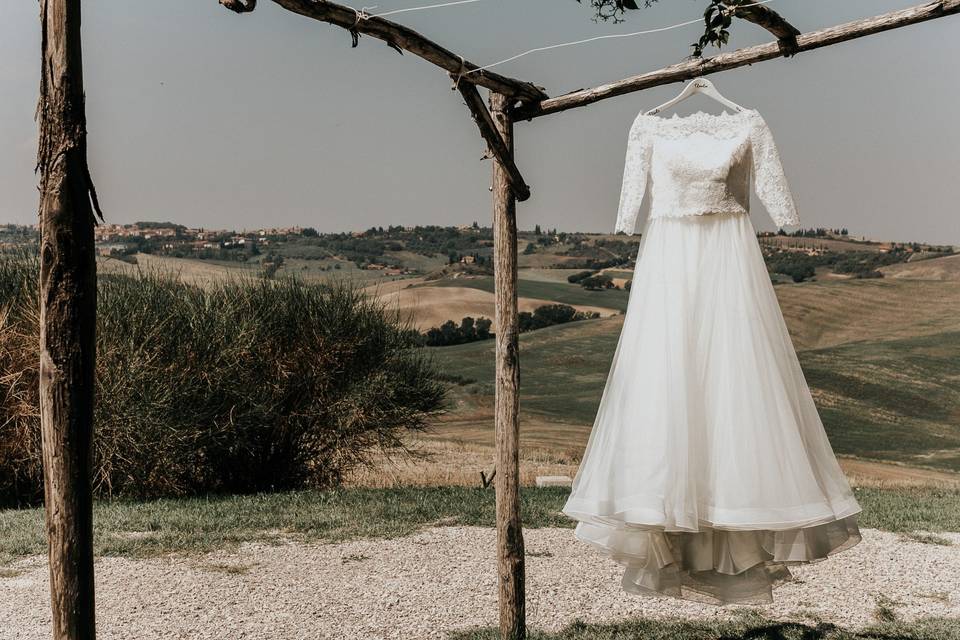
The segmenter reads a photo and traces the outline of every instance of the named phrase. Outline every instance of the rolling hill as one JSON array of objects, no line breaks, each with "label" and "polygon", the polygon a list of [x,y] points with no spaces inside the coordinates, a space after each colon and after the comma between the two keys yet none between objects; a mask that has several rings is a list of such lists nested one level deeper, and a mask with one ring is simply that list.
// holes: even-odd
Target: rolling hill
[{"label": "rolling hill", "polygon": [[[952,273],[955,257],[922,261],[923,270],[906,270],[907,262],[900,274],[879,280],[834,280],[776,287],[777,292],[805,373],[834,448],[839,455],[890,463],[898,468],[936,469],[960,473],[960,287],[948,279],[918,279],[906,276]],[[549,450],[567,456],[583,450],[601,394],[622,322],[622,316],[543,329],[521,336],[521,438],[524,448]],[[493,344],[484,342],[430,350],[446,370],[464,381],[453,391],[453,410],[435,430],[433,437],[481,444],[492,442]]]}]

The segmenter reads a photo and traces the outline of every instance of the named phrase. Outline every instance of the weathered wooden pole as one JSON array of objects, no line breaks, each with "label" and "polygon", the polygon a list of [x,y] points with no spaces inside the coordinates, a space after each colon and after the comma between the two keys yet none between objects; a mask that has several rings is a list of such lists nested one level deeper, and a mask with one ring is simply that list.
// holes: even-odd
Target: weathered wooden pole
[{"label": "weathered wooden pole", "polygon": [[[495,160],[492,177],[496,338],[495,434],[497,457],[495,482],[499,587],[500,631],[502,640],[522,640],[526,637],[524,548],[519,497],[519,336],[517,292],[517,245],[516,200],[507,168]],[[491,92],[490,100],[491,114],[510,155],[513,156],[513,122],[509,112],[510,100],[502,95]]]},{"label": "weathered wooden pole", "polygon": [[41,0],[42,56],[40,96],[38,105],[39,137],[37,168],[40,173],[40,401],[53,634],[54,640],[94,640],[95,632],[91,478],[91,456],[94,392],[96,277],[94,242],[95,211],[100,213],[86,161],[86,132],[81,47],[81,0]]}]

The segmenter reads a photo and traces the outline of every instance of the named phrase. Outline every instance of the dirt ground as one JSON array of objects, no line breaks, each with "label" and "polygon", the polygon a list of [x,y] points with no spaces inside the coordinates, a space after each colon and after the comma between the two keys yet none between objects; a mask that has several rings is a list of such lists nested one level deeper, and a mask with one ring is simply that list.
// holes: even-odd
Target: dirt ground
[{"label": "dirt ground", "polygon": [[[436,527],[404,538],[324,544],[245,545],[236,550],[195,557],[167,557],[145,560],[102,558],[97,562],[98,636],[101,640],[224,640],[251,639],[422,640],[443,638],[452,630],[495,625],[497,612],[495,529],[475,527]],[[953,617],[960,615],[960,534],[949,534],[952,546],[925,544],[885,532],[865,529],[862,543],[822,562],[790,569],[796,579],[776,589],[773,603],[751,607],[768,618],[858,628],[876,622],[878,615],[894,615],[905,623],[922,616]],[[527,619],[533,629],[556,630],[579,620],[590,624],[642,618],[716,619],[741,615],[742,606],[722,607],[626,594],[619,588],[622,568],[574,538],[572,530],[547,528],[526,531]],[[31,557],[14,564],[15,575],[0,578],[0,637],[21,640],[42,640],[50,637],[47,567],[42,557]]]}]

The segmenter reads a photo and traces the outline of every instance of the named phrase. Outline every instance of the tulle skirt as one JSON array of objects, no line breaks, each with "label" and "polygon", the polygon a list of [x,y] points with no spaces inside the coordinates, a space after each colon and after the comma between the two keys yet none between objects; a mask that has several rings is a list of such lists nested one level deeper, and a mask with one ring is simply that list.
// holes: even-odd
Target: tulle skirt
[{"label": "tulle skirt", "polygon": [[630,592],[665,595],[715,603],[771,601],[773,587],[791,578],[787,565],[817,561],[859,543],[858,505],[832,451],[795,354],[748,214],[722,214],[649,220],[643,234],[624,323],[591,435],[563,513],[577,520],[576,536],[625,566],[623,588]]}]

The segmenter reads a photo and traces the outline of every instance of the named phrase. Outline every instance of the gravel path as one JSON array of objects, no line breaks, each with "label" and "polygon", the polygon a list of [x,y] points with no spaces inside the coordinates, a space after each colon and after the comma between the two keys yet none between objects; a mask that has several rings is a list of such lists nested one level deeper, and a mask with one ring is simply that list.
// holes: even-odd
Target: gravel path
[{"label": "gravel path", "polygon": [[[495,531],[487,528],[440,527],[395,540],[362,540],[339,544],[245,545],[237,550],[196,557],[169,557],[147,560],[104,558],[97,561],[98,629],[100,639],[223,639],[256,638],[419,639],[443,637],[442,631],[495,623],[496,601],[494,565]],[[912,542],[892,533],[864,530],[864,540],[857,547],[819,564],[794,569],[797,580],[775,591],[776,603],[757,609],[770,617],[810,621],[817,618],[851,628],[872,622],[878,598],[887,598],[902,619],[925,616],[960,617],[960,534],[942,534],[954,544],[949,546]],[[732,615],[735,609],[626,595],[619,590],[620,568],[575,540],[570,529],[526,530],[529,625],[555,630],[577,619],[592,623],[635,617],[711,617]],[[0,572],[0,639],[34,640],[49,638],[47,570],[43,557],[26,558]]]}]

